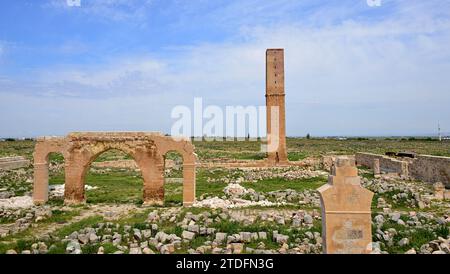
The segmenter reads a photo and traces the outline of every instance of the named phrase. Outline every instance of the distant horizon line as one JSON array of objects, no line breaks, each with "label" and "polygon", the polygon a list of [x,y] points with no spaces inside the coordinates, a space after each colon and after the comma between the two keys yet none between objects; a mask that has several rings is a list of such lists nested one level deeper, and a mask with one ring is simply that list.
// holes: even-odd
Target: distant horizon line
[{"label": "distant horizon line", "polygon": [[[431,138],[439,138],[439,135],[435,134],[407,134],[389,135],[385,134],[375,135],[314,135],[310,134],[310,138],[403,138],[408,137]],[[65,135],[37,135],[33,136],[0,136],[0,139],[35,139],[39,137],[50,136],[67,136]],[[248,138],[248,134],[247,136],[192,136],[189,138]],[[306,138],[307,135],[287,135],[286,138]],[[442,138],[450,138],[450,132],[444,132],[440,134]],[[100,132],[129,132],[127,131],[97,131]],[[256,138],[263,138],[266,136],[257,136]],[[250,136],[250,138],[255,138],[255,137]],[[167,133],[161,132],[165,135]],[[146,132],[145,130],[141,132]]]}]

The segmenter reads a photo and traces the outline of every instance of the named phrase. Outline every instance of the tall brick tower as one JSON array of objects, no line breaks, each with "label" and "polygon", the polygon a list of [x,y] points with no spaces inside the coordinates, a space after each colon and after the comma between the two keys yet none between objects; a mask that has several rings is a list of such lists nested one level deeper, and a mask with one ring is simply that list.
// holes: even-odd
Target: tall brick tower
[{"label": "tall brick tower", "polygon": [[285,96],[284,73],[284,49],[268,49],[266,52],[266,96],[267,118],[267,132],[268,144],[267,148],[268,154],[268,159],[269,163],[274,165],[287,163],[286,135],[285,130]]}]

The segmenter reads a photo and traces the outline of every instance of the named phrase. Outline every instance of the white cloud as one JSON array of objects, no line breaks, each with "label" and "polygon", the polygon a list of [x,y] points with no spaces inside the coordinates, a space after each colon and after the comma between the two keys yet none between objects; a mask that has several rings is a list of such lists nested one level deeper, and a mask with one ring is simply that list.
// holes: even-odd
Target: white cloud
[{"label": "white cloud", "polygon": [[0,61],[3,56],[4,56],[5,52],[5,46],[6,48],[5,43],[6,42],[4,42],[0,40]]},{"label": "white cloud", "polygon": [[[205,104],[230,105],[264,105],[265,48],[285,47],[288,135],[321,134],[400,134],[433,133],[439,119],[444,131],[450,129],[449,91],[450,79],[450,20],[443,6],[435,7],[428,3],[409,2],[396,8],[394,13],[379,21],[343,19],[341,23],[320,25],[295,23],[276,25],[245,26],[231,41],[178,46],[167,49],[165,57],[138,54],[112,59],[104,64],[47,68],[32,72],[23,80],[0,82],[1,101],[11,103],[25,101],[27,108],[19,116],[22,122],[51,135],[52,130],[115,129],[170,130],[170,109],[177,104],[192,105],[194,96],[202,96]],[[323,9],[320,13],[312,13],[311,18],[317,18],[326,14],[330,18],[343,18],[341,13]],[[31,123],[38,112],[46,121]],[[12,130],[9,123],[1,123],[0,131]],[[53,125],[51,113],[62,122]],[[18,108],[9,108],[10,113],[17,114]],[[0,106],[1,112],[6,113],[7,106]]]},{"label": "white cloud", "polygon": [[76,7],[70,6],[68,5],[66,0],[51,0],[43,4],[44,7],[51,8],[68,12],[74,11],[79,12],[87,16],[107,21],[122,21],[143,22],[149,15],[149,9],[152,3],[152,0],[107,0],[93,1],[81,0],[81,5]]}]

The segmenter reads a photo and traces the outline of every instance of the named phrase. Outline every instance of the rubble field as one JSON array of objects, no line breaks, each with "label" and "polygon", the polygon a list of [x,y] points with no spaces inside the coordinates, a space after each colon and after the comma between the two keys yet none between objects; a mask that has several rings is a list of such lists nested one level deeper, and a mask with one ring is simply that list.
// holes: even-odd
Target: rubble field
[{"label": "rubble field", "polygon": [[[316,189],[326,183],[329,172],[318,167],[250,168],[197,168],[196,194],[197,200],[191,208],[182,207],[182,166],[176,156],[167,157],[172,163],[166,167],[165,204],[159,207],[147,207],[142,205],[142,179],[139,171],[133,167],[105,167],[93,165],[86,177],[86,204],[69,207],[63,203],[64,182],[63,159],[52,155],[50,167],[49,203],[36,207],[32,202],[32,167],[0,172],[0,253],[45,254],[59,253],[66,254],[94,253],[99,254],[153,254],[157,253],[226,254],[252,253],[257,254],[293,253],[297,254],[322,253],[322,230],[320,197]],[[436,198],[432,184],[412,180],[393,174],[383,174],[375,177],[370,169],[359,168],[362,186],[375,193],[372,205],[372,218],[373,254],[395,253],[422,254],[450,254],[450,201]],[[100,159],[110,161],[128,159],[120,153],[109,152]],[[28,147],[22,154],[27,157]],[[15,153],[21,155],[20,149]]]}]

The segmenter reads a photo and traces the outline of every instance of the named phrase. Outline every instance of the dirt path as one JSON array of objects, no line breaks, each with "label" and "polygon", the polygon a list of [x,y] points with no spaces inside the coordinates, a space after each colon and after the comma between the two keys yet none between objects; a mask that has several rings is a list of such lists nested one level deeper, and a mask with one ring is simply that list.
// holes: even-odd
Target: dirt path
[{"label": "dirt path", "polygon": [[51,224],[47,227],[37,230],[33,233],[34,237],[39,238],[51,234],[65,226],[75,223],[87,218],[95,216],[101,216],[107,221],[113,221],[127,216],[132,213],[136,213],[144,210],[144,208],[140,208],[134,205],[94,205],[87,209],[81,212],[80,215],[76,216],[67,222],[62,224]]},{"label": "dirt path", "polygon": [[[41,238],[52,234],[60,229],[64,227],[80,221],[87,218],[95,216],[101,216],[107,221],[115,221],[130,215],[131,214],[137,213],[145,210],[147,208],[139,207],[132,205],[93,205],[88,208],[81,210],[80,214],[72,218],[64,223],[57,223],[43,224],[39,226],[34,228],[30,228],[29,233],[30,231],[31,237],[26,238]],[[18,240],[14,239],[8,242],[1,242],[4,243],[8,243]],[[10,235],[10,237],[14,237],[14,234]]]}]

